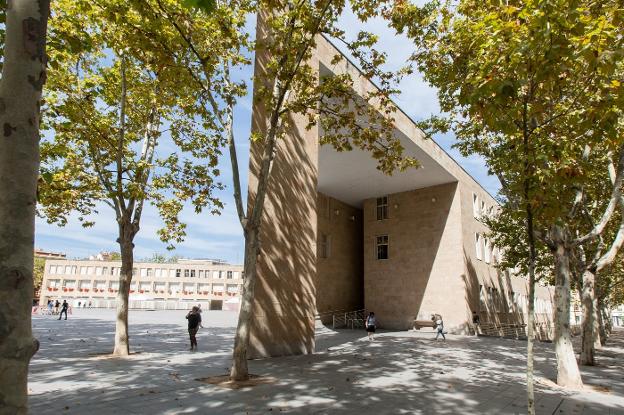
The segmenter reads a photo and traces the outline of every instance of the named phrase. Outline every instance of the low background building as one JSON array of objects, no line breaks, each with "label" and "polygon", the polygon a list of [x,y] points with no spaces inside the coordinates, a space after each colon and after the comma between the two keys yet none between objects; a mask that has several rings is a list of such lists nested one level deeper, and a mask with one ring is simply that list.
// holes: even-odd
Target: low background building
[{"label": "low background building", "polygon": [[[242,291],[243,277],[243,267],[216,260],[178,260],[178,263],[157,263],[135,262],[130,290],[129,307],[135,309],[186,309],[199,304],[205,309],[218,310],[226,309],[237,310],[240,304],[239,296]],[[40,305],[47,304],[47,300],[66,299],[73,306],[88,306],[104,308],[114,308],[118,291],[121,261],[89,260],[47,260],[46,264],[40,299]]]}]

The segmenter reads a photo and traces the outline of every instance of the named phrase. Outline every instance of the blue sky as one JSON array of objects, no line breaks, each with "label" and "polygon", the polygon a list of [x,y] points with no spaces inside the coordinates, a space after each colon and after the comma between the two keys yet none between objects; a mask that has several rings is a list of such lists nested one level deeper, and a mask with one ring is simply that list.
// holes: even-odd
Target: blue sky
[{"label": "blue sky", "polygon": [[[218,258],[234,263],[243,263],[243,237],[234,206],[231,185],[231,171],[228,153],[224,152],[220,165],[222,174],[220,180],[227,188],[218,194],[226,205],[221,215],[215,216],[205,213],[197,215],[190,209],[186,209],[180,219],[187,224],[187,239],[168,254],[192,258]],[[74,216],[64,228],[49,224],[43,219],[36,218],[36,247],[47,250],[65,252],[70,258],[83,258],[101,251],[119,251],[116,241],[117,229],[113,211],[104,204],[93,218],[96,224],[93,228],[84,229]],[[390,30],[382,20],[372,20],[363,25],[351,13],[346,13],[339,22],[349,35],[354,35],[363,28],[380,35],[379,48],[388,53],[388,69],[399,68],[408,57],[412,49],[410,41]],[[421,119],[439,112],[435,90],[425,84],[418,73],[404,79],[400,85],[401,94],[395,97],[395,101],[412,119]],[[156,232],[162,224],[155,209],[150,206],[144,211],[141,229],[135,240],[135,259],[150,257],[154,253],[166,253],[165,245],[159,240]],[[235,133],[241,170],[242,187],[246,188],[251,114],[251,94],[240,101],[235,112]],[[450,135],[435,138],[437,142],[453,157],[489,192],[495,196],[500,186],[496,178],[488,175],[483,159],[477,156],[461,157],[457,151],[451,148],[454,141]],[[241,68],[235,76],[249,81],[253,73],[253,67]],[[248,25],[253,31],[254,22],[250,21]]]}]

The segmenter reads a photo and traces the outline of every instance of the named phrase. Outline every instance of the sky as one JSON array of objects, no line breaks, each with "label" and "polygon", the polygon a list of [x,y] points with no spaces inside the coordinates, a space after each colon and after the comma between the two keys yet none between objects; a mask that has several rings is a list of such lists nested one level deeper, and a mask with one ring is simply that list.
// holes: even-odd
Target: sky
[{"label": "sky", "polygon": [[[180,220],[187,224],[187,236],[184,242],[177,245],[175,250],[167,252],[165,244],[158,239],[157,230],[163,225],[156,210],[149,205],[143,212],[141,228],[135,239],[135,259],[149,258],[156,253],[192,258],[207,258],[220,259],[239,265],[243,260],[244,245],[241,227],[236,214],[231,183],[232,177],[228,153],[224,152],[220,161],[221,176],[219,180],[226,188],[218,193],[225,206],[220,215],[212,215],[207,212],[196,215],[192,209],[184,209]],[[103,251],[120,251],[116,240],[117,228],[113,210],[103,204],[92,218],[96,225],[85,229],[79,223],[76,215],[72,216],[67,225],[63,227],[48,223],[42,217],[36,220],[35,247],[49,251],[63,252],[70,258],[85,258]],[[349,36],[354,36],[361,29],[371,31],[379,36],[378,48],[388,53],[387,69],[396,69],[403,65],[413,49],[408,39],[395,33],[380,19],[375,19],[363,24],[347,11],[339,23]],[[394,99],[397,105],[416,121],[439,113],[436,90],[427,85],[419,73],[403,78],[399,86],[401,93]],[[240,100],[235,111],[235,133],[243,190],[247,187],[249,140],[251,117],[251,87],[250,94]],[[483,159],[479,156],[463,157],[452,147],[454,140],[450,134],[434,138],[439,145],[445,150],[492,195],[496,195],[500,187],[496,178],[489,175]],[[250,82],[253,72],[252,65],[238,70],[233,76]],[[248,29],[253,35],[255,23],[251,18],[247,25]]]}]

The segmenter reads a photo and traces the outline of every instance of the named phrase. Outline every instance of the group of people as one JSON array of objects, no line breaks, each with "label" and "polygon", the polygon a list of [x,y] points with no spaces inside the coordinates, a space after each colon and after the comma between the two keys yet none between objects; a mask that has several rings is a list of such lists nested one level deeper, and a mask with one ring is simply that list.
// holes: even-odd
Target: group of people
[{"label": "group of people", "polygon": [[[201,309],[199,306],[193,306],[191,310],[187,313],[186,318],[188,322],[188,331],[190,339],[190,351],[196,351],[198,346],[196,336],[200,328],[202,328]],[[370,341],[374,341],[374,337],[377,325],[375,313],[370,311],[365,321],[365,327]],[[435,341],[441,335],[444,341],[445,339],[444,323],[441,315],[435,314],[430,317],[434,323],[434,328],[436,331]]]},{"label": "group of people", "polygon": [[57,298],[57,301],[49,300],[48,299],[47,308],[49,315],[59,315],[58,321],[62,319],[63,313],[65,316],[65,320],[67,320],[67,316],[70,305],[64,299],[62,305]]},{"label": "group of people", "polygon": [[[368,334],[368,338],[370,341],[374,341],[374,335],[376,331],[376,318],[374,312],[370,312],[367,317],[365,321],[365,327]],[[431,315],[431,319],[433,322],[433,327],[436,331],[435,341],[441,334],[443,340],[445,340],[444,322],[443,321],[442,316],[438,314]]]},{"label": "group of people", "polygon": [[[68,311],[71,315],[72,306],[64,299],[62,304],[58,299],[54,300],[49,299],[47,303],[47,307],[40,306],[33,306],[33,312],[34,314],[37,310],[41,310],[39,312],[43,314],[54,315],[59,315],[59,321],[64,313],[67,320]],[[77,307],[82,308],[92,308],[92,301],[78,301]]]}]

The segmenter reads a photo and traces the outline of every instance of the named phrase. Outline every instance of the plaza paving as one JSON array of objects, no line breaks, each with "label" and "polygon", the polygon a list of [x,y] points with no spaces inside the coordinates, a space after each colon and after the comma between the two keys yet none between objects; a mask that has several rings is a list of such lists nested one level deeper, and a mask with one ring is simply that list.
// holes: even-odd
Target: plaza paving
[{"label": "plaza paving", "polygon": [[[447,341],[433,341],[433,331],[380,333],[375,342],[369,342],[362,331],[320,329],[317,338],[317,354],[269,359],[249,362],[251,373],[275,378],[275,383],[235,390],[203,383],[196,379],[227,373],[229,365],[236,315],[230,312],[204,311],[204,327],[198,334],[199,352],[189,352],[183,311],[130,311],[132,356],[126,359],[114,359],[101,355],[111,351],[114,332],[114,314],[112,310],[88,310],[78,310],[64,322],[48,316],[33,317],[34,332],[41,342],[41,348],[31,362],[29,389],[31,414],[231,414],[284,413],[345,414],[505,414],[526,413],[524,341],[478,337],[447,336]],[[598,353],[599,367],[582,368],[585,382],[605,391],[570,392],[553,387],[550,380],[555,378],[555,362],[551,344],[541,343],[536,346],[536,371],[542,382],[536,388],[537,414],[624,414],[624,331],[616,331],[605,349]]]}]

